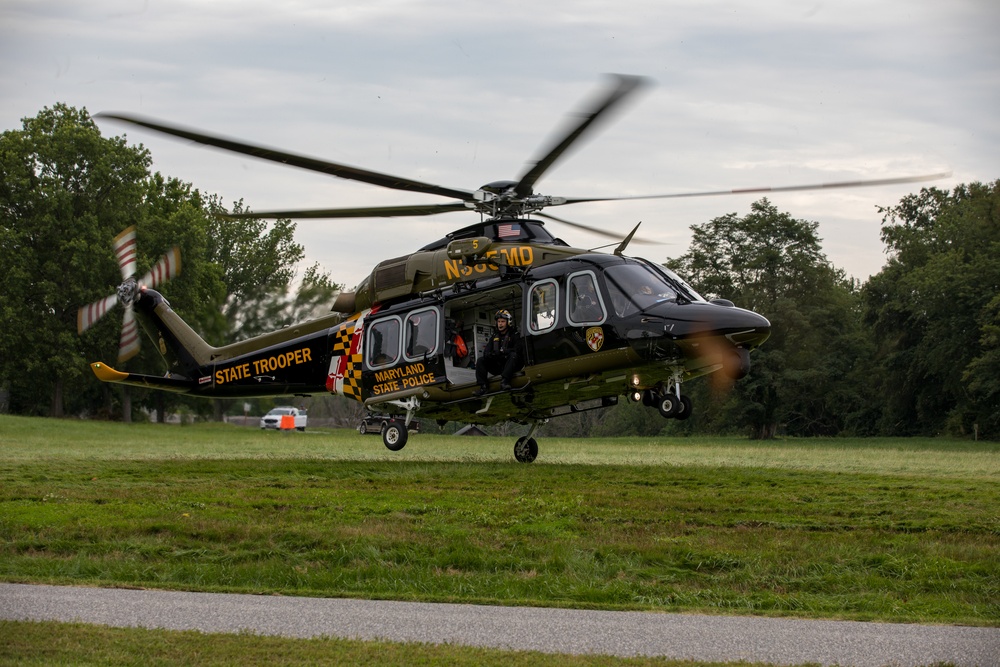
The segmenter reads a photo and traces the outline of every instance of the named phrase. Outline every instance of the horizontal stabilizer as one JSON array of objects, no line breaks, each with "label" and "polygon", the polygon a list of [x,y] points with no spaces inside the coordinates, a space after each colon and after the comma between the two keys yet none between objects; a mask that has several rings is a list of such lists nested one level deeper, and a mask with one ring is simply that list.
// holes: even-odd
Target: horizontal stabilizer
[{"label": "horizontal stabilizer", "polygon": [[181,393],[189,393],[197,386],[195,380],[165,376],[152,376],[118,371],[100,362],[91,363],[91,367],[98,379],[104,382],[118,383],[141,387],[144,387]]}]

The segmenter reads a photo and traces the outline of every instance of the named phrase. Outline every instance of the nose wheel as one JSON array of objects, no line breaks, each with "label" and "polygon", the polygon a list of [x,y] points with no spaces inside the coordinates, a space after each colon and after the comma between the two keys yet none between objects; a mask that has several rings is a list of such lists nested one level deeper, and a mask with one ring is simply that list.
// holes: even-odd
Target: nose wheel
[{"label": "nose wheel", "polygon": [[536,458],[538,454],[538,445],[536,440],[532,437],[539,425],[548,420],[541,420],[533,422],[528,433],[516,441],[514,448],[515,459],[521,463],[532,463]]},{"label": "nose wheel", "polygon": [[665,418],[672,418],[682,420],[688,419],[692,413],[692,402],[689,397],[680,393],[681,373],[677,372],[670,380],[654,388],[645,389],[641,395],[641,400],[644,405],[654,408]]},{"label": "nose wheel", "polygon": [[678,396],[671,392],[660,396],[656,405],[659,412],[665,418],[673,418],[681,420],[689,419],[692,411],[692,403],[689,397],[685,395]]},{"label": "nose wheel", "polygon": [[408,436],[408,432],[404,422],[394,419],[386,422],[381,432],[383,443],[389,451],[399,451],[405,446]]},{"label": "nose wheel", "polygon": [[538,445],[536,439],[525,436],[517,440],[514,447],[514,451],[515,459],[521,463],[530,463],[534,461],[538,454]]}]

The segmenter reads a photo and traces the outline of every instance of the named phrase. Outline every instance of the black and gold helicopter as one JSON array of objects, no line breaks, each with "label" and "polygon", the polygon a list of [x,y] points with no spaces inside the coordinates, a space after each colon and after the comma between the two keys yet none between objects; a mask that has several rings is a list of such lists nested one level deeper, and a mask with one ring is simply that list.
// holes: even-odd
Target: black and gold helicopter
[{"label": "black and gold helicopter", "polygon": [[[535,194],[534,185],[569,147],[646,82],[642,77],[614,75],[606,88],[567,124],[548,149],[515,181],[495,181],[475,190],[448,188],[258,146],[126,114],[97,114],[218,148],[388,188],[444,196],[453,202],[427,205],[254,212],[245,216],[272,218],[340,218],[420,216],[459,211],[474,211],[481,219],[405,256],[383,261],[351,292],[339,295],[329,315],[223,347],[210,346],[176,314],[153,287],[179,271],[179,258],[173,250],[139,281],[134,277],[134,228],[114,240],[124,280],[115,294],[80,310],[79,327],[81,333],[117,302],[126,309],[119,360],[135,353],[137,321],[163,355],[169,371],[163,376],[138,375],[97,363],[91,365],[100,380],[222,398],[333,393],[362,402],[367,409],[397,415],[382,432],[384,445],[395,452],[407,444],[407,426],[416,415],[437,420],[484,424],[513,421],[532,425],[513,447],[517,461],[532,462],[539,453],[534,430],[552,417],[613,406],[622,395],[658,410],[664,417],[686,419],[692,412],[691,402],[681,389],[684,382],[717,371],[737,380],[749,372],[751,352],[770,336],[769,320],[723,299],[706,300],[677,275],[659,264],[623,254],[639,227],[624,236],[542,213],[548,207],[589,202],[880,185],[936,179],[944,174],[813,185],[631,197],[571,198]],[[485,393],[480,392],[475,370],[500,310],[508,311],[521,334],[521,367],[507,387],[492,378]],[[611,254],[575,248],[550,234],[540,217],[620,240]]]}]

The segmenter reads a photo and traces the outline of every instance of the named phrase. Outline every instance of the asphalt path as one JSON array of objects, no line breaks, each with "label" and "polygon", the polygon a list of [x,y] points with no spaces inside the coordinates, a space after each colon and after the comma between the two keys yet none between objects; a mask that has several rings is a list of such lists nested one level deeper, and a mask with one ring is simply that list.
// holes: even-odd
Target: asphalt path
[{"label": "asphalt path", "polygon": [[960,666],[1000,666],[1000,628],[986,628],[637,612],[624,612],[381,601],[7,584],[0,584],[0,618],[11,620],[50,620],[124,627],[142,627],[222,633],[244,632],[302,638],[323,636],[399,642],[446,643],[490,648],[576,654],[640,655],[709,661],[745,661],[792,665],[807,663],[862,667],[930,665],[945,662]]}]

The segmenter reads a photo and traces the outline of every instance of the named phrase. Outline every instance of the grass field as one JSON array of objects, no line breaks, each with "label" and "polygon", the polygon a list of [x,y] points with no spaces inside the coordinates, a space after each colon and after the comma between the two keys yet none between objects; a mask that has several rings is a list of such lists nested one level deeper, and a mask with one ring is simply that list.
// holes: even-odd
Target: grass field
[{"label": "grass field", "polygon": [[[16,665],[20,667],[38,667],[52,665],[89,665],[112,666],[139,665],[145,667],[195,664],[274,667],[312,665],[331,667],[365,665],[412,667],[439,665],[478,667],[485,665],[501,665],[509,667],[721,667],[721,663],[647,657],[625,658],[595,655],[558,655],[442,645],[361,641],[335,638],[296,639],[242,634],[234,635],[209,635],[191,631],[160,631],[138,628],[107,628],[80,624],[0,622],[0,665]],[[751,663],[739,663],[745,667],[752,667]]]},{"label": "grass field", "polygon": [[400,453],[387,452],[379,438],[346,431],[268,432],[217,424],[174,426],[61,421],[0,416],[0,579],[11,581],[414,600],[811,617],[1000,626],[1000,445],[931,439],[869,441],[837,439],[754,442],[737,439],[542,439],[539,459],[532,465],[516,464],[509,438],[467,438],[419,434]]}]

